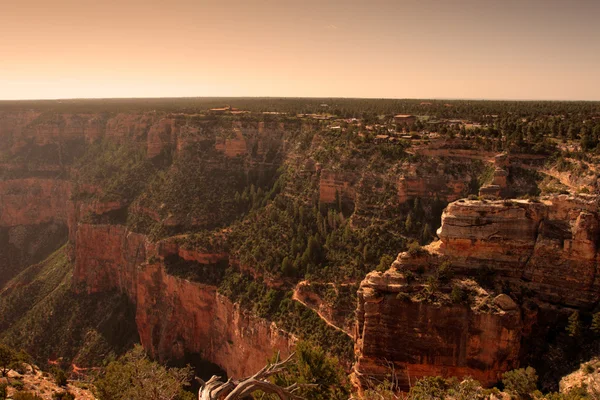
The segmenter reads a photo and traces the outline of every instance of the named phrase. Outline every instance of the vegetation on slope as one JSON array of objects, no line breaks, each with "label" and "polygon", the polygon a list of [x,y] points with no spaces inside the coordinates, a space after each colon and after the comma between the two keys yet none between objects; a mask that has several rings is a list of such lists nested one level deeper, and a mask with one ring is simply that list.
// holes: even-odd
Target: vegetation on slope
[{"label": "vegetation on slope", "polygon": [[37,362],[43,366],[49,361],[62,357],[66,360],[72,360],[80,366],[99,365],[113,357],[124,352],[138,340],[133,308],[125,296],[117,293],[77,294],[72,286],[72,266],[68,259],[65,247],[54,253],[41,263],[29,267],[8,283],[0,293],[0,340],[35,355]]}]

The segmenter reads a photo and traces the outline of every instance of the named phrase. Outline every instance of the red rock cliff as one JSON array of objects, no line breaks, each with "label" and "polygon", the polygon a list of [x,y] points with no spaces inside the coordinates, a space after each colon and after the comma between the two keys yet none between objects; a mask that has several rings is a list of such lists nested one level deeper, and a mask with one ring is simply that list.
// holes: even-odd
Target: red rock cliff
[{"label": "red rock cliff", "polygon": [[[458,376],[471,376],[488,385],[495,383],[503,372],[518,366],[522,340],[529,335],[538,315],[496,290],[508,286],[515,295],[525,289],[539,308],[551,310],[555,306],[588,309],[593,307],[600,294],[598,278],[598,240],[600,229],[597,197],[587,195],[573,196],[561,195],[544,198],[538,202],[521,200],[489,201],[460,200],[449,205],[442,216],[442,226],[437,232],[441,240],[426,247],[419,255],[402,253],[388,272],[371,272],[361,284],[358,295],[356,350],[358,358],[354,370],[360,381],[371,377],[384,378],[392,364],[402,386],[407,387],[410,380],[427,375]],[[495,284],[496,289],[485,289],[468,278],[479,275],[484,271]],[[449,293],[456,285],[471,292],[470,302],[450,297]],[[440,268],[448,268],[454,276],[451,282],[441,283],[434,279]]]},{"label": "red rock cliff", "polygon": [[562,195],[544,198],[539,202],[521,200],[484,202],[464,200],[450,204],[442,216],[442,227],[437,231],[442,243],[441,252],[451,260],[454,267],[473,273],[482,268],[490,268],[517,286],[527,286],[536,293],[539,298],[547,302],[576,307],[587,307],[592,305],[600,294],[600,283],[597,278],[598,264],[598,241],[600,225],[598,214],[598,198],[590,195],[571,196]]},{"label": "red rock cliff", "polygon": [[246,313],[224,296],[219,295],[215,286],[192,282],[167,274],[160,258],[170,252],[177,252],[200,263],[210,263],[222,255],[209,255],[182,250],[172,243],[150,244],[143,235],[128,232],[123,226],[80,224],[77,231],[76,242],[74,279],[76,284],[89,292],[117,289],[126,293],[136,305],[136,321],[142,344],[152,354],[163,360],[181,357],[186,352],[200,353],[205,359],[217,364],[227,371],[229,375],[239,377],[251,374],[264,365],[265,361],[278,351],[287,356],[294,346],[294,338],[277,328],[274,324]]},{"label": "red rock cliff", "polygon": [[50,222],[58,222],[66,224],[68,216],[68,203],[71,193],[71,187],[70,182],[61,180],[30,178],[0,181],[0,226],[5,227],[28,225],[35,225]]},{"label": "red rock cliff", "polygon": [[518,310],[503,310],[497,307],[485,311],[472,305],[431,302],[414,294],[415,290],[422,290],[419,286],[409,282],[401,272],[393,269],[383,274],[378,272],[370,273],[362,283],[358,293],[359,303],[357,314],[357,339],[356,346],[358,357],[354,370],[359,380],[367,378],[386,379],[393,367],[401,387],[406,389],[417,379],[427,376],[471,376],[486,385],[492,385],[499,379],[502,373],[517,366],[521,339],[521,316]]}]

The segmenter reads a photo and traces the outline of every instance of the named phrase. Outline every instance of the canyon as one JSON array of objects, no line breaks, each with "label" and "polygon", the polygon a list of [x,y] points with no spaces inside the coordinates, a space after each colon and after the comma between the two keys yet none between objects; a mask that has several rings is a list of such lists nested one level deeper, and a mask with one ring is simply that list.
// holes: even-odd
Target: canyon
[{"label": "canyon", "polygon": [[[403,159],[392,168],[371,166],[377,162],[357,162],[346,168],[339,162],[327,164],[321,154],[327,144],[313,123],[290,121],[263,122],[207,118],[194,113],[134,112],[128,113],[48,113],[32,110],[0,112],[0,141],[3,145],[0,181],[0,266],[3,270],[0,288],[27,266],[38,263],[65,244],[73,270],[73,292],[90,295],[114,291],[126,295],[134,308],[138,339],[152,357],[165,362],[182,359],[195,353],[235,378],[253,374],[278,352],[284,357],[292,353],[301,336],[267,315],[261,315],[222,293],[219,282],[225,269],[246,276],[307,313],[312,310],[326,328],[354,345],[354,354],[340,357],[359,387],[374,379],[385,380],[393,369],[400,388],[408,389],[415,380],[430,375],[472,377],[491,387],[505,372],[521,365],[530,343],[549,323],[553,312],[593,311],[600,293],[598,272],[600,224],[597,195],[571,194],[544,196],[537,199],[496,199],[519,191],[511,172],[520,169],[542,170],[541,157],[444,148],[437,143],[415,146],[410,150],[417,159]],[[278,274],[251,262],[260,259],[266,248],[256,245],[245,259],[215,239],[228,236],[240,241],[232,231],[259,219],[259,210],[271,213],[278,196],[289,203],[306,196],[308,206],[293,212],[301,222],[311,208],[328,207],[315,224],[323,235],[346,223],[343,233],[368,221],[382,226],[391,213],[415,214],[422,230],[434,214],[428,202],[426,211],[418,210],[416,199],[445,205],[436,237],[424,237],[431,244],[400,253],[392,264],[373,272],[379,258],[363,273],[340,277],[340,282],[329,282],[312,269],[303,276],[297,272]],[[208,154],[199,168],[219,175],[210,184],[224,190],[208,208],[183,207],[169,202],[174,198],[189,206],[201,202],[196,196],[207,188],[184,196],[180,186],[147,185],[133,197],[112,194],[105,181],[90,182],[78,179],[86,166],[75,161],[97,143],[117,143],[140,152],[157,177],[179,174],[185,186],[194,186],[192,164],[178,164],[194,147]],[[195,279],[171,271],[173,261],[199,270]],[[405,228],[399,235],[402,245],[422,236],[419,230]],[[271,177],[286,167],[288,181],[279,188]],[[243,210],[231,198],[256,195]],[[368,247],[354,245],[363,260],[370,259]],[[335,205],[342,202],[353,210],[351,218]],[[194,243],[192,239],[199,231],[211,238]],[[238,182],[230,176],[235,169],[244,171]],[[214,221],[204,215],[208,210],[220,216]],[[321,249],[335,246],[323,238]],[[303,253],[290,262],[295,269]],[[227,203],[230,208],[217,211],[218,205]],[[286,247],[293,237],[284,232]],[[479,194],[477,201],[465,196]]]},{"label": "canyon", "polygon": [[[526,337],[542,330],[541,316],[556,313],[557,307],[584,311],[593,309],[599,297],[598,275],[599,199],[596,195],[582,195],[543,196],[539,201],[519,200],[459,200],[446,207],[437,235],[441,239],[414,253],[401,253],[387,272],[372,272],[360,283],[356,348],[358,360],[354,368],[357,377],[376,377],[383,379],[393,367],[401,386],[409,388],[410,380],[432,375],[471,376],[488,386],[499,380],[503,372],[517,367]],[[478,276],[483,270],[489,281],[484,287],[470,278]],[[440,282],[440,269],[452,277]],[[470,293],[461,298],[454,293]]]}]

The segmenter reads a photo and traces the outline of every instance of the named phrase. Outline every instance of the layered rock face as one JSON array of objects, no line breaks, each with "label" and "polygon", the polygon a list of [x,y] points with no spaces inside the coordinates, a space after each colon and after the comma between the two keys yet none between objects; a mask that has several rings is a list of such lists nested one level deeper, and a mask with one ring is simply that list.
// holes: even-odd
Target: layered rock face
[{"label": "layered rock face", "polygon": [[20,271],[22,267],[41,261],[64,243],[67,235],[68,203],[71,191],[71,187],[69,181],[35,178],[0,180],[0,265],[4,267],[0,279],[0,288],[7,281]]},{"label": "layered rock face", "polygon": [[437,231],[442,243],[441,252],[450,259],[454,267],[475,273],[482,268],[491,269],[502,278],[506,278],[516,286],[525,286],[534,291],[539,299],[551,303],[577,307],[590,307],[598,298],[600,289],[596,274],[598,266],[598,241],[600,225],[598,217],[598,199],[594,196],[581,195],[576,197],[561,195],[543,199],[540,203],[521,200],[487,202],[473,201],[455,202],[448,206],[442,217],[442,227]]},{"label": "layered rock face", "polygon": [[520,311],[495,307],[490,310],[479,310],[470,305],[432,302],[413,295],[423,289],[422,285],[409,282],[405,275],[394,268],[383,274],[376,272],[369,274],[361,284],[358,295],[357,324],[357,343],[358,360],[354,368],[356,376],[361,380],[368,378],[386,379],[393,368],[400,388],[407,389],[416,380],[425,376],[471,376],[486,385],[493,385],[504,371],[515,368],[518,364],[522,324]]},{"label": "layered rock face", "polygon": [[418,177],[403,177],[398,180],[397,184],[399,201],[403,203],[409,200],[417,197],[424,198],[431,198],[437,195],[441,200],[448,201],[454,201],[462,197],[465,193],[468,187],[470,181],[469,177],[465,177],[453,179],[445,175],[438,174]]},{"label": "layered rock face", "polygon": [[123,226],[113,224],[116,212],[122,220],[133,211],[125,201],[99,201],[102,188],[80,183],[75,192],[69,179],[79,172],[73,169],[73,161],[84,152],[88,144],[104,138],[117,143],[133,143],[144,149],[148,158],[153,158],[166,151],[179,154],[190,144],[208,141],[228,159],[249,155],[247,163],[259,171],[261,164],[272,165],[282,145],[283,126],[279,123],[258,122],[245,124],[235,120],[230,127],[192,114],[172,114],[149,112],[81,114],[25,111],[20,112],[0,112],[0,141],[3,145],[2,155],[9,161],[1,167],[10,173],[0,176],[0,265],[2,269],[0,286],[27,265],[40,260],[66,242],[67,236],[72,246],[71,257],[75,260],[74,283],[78,290],[92,293],[117,290],[127,294],[136,305],[136,320],[143,345],[154,355],[164,360],[180,358],[186,353],[200,353],[204,358],[221,366],[231,375],[240,377],[255,372],[278,350],[286,356],[293,347],[295,339],[267,321],[253,317],[219,294],[214,286],[192,282],[168,274],[162,259],[170,254],[202,264],[213,265],[227,255],[221,254],[204,254],[183,249],[173,242],[150,243],[145,236],[130,232]]},{"label": "layered rock face", "polygon": [[136,306],[136,321],[142,344],[151,354],[162,360],[178,359],[183,357],[186,352],[195,353],[225,369],[230,376],[240,377],[249,375],[264,366],[265,361],[279,350],[284,357],[293,350],[295,338],[278,329],[276,325],[242,311],[239,306],[217,293],[217,288],[211,285],[193,282],[167,274],[162,260],[170,253],[202,264],[213,265],[225,255],[219,254],[206,254],[182,249],[172,242],[149,243],[143,235],[129,232],[124,226],[79,224],[77,231],[74,282],[89,293],[117,289],[127,294]]},{"label": "layered rock face", "polygon": [[[214,127],[210,120],[204,120],[195,115],[183,114],[168,114],[152,112],[140,113],[119,113],[115,114],[101,113],[96,114],[90,113],[77,114],[65,113],[44,113],[36,111],[23,111],[21,112],[0,112],[0,138],[7,144],[10,154],[17,154],[29,145],[40,147],[81,141],[88,143],[104,138],[118,142],[134,142],[146,149],[149,158],[155,157],[168,148],[182,149],[187,145],[203,138],[203,134],[210,129],[214,131],[223,130],[224,136],[218,139],[217,148],[230,157],[252,153],[266,153],[265,142],[257,139],[258,135],[276,137],[283,128],[279,123],[267,124],[260,122],[253,126],[243,127],[238,121],[229,129]],[[229,135],[230,130],[234,131],[233,136]],[[57,159],[61,165],[64,160]]]},{"label": "layered rock face", "polygon": [[345,200],[354,201],[356,195],[354,187],[358,179],[354,174],[337,172],[322,170],[320,175],[319,188],[319,201],[325,203],[334,203],[338,200]]},{"label": "layered rock face", "polygon": [[[538,202],[522,200],[490,201],[460,200],[449,205],[442,216],[442,225],[438,232],[440,240],[426,247],[418,254],[402,253],[388,272],[371,272],[361,284],[358,297],[356,348],[358,359],[354,369],[358,379],[389,376],[392,365],[401,385],[406,389],[410,380],[426,375],[471,376],[488,385],[495,383],[503,371],[518,367],[523,340],[529,335],[538,315],[531,308],[531,301],[537,307],[550,310],[558,306],[585,310],[593,307],[600,295],[598,280],[598,242],[600,231],[597,196],[573,196],[561,195],[544,198]],[[485,289],[468,278],[485,275],[492,282]],[[528,298],[530,303],[521,305],[500,291],[509,288],[514,299]],[[451,271],[452,281],[439,282],[440,270]],[[465,289],[470,295],[465,303]]]},{"label": "layered rock face", "polygon": [[0,226],[9,227],[47,223],[54,222],[66,224],[68,216],[68,203],[71,193],[71,186],[70,182],[62,180],[31,178],[0,181]]}]

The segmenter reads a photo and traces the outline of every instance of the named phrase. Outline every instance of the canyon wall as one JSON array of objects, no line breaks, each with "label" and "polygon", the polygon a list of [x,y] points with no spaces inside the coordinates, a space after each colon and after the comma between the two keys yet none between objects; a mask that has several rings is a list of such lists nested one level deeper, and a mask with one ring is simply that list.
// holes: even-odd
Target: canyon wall
[{"label": "canyon wall", "polygon": [[117,289],[126,294],[136,306],[136,321],[142,343],[150,353],[162,360],[182,358],[186,353],[199,353],[206,359],[224,368],[229,375],[239,377],[254,373],[278,350],[285,356],[291,352],[295,339],[268,321],[252,316],[225,297],[218,294],[215,286],[193,282],[167,274],[163,259],[174,252],[184,259],[211,265],[224,256],[199,253],[183,249],[173,242],[152,243],[143,235],[130,232],[122,225],[115,225],[107,215],[114,213],[128,214],[128,203],[121,201],[99,201],[96,194],[102,193],[102,188],[79,183],[75,197],[71,181],[78,174],[73,168],[73,161],[85,152],[86,145],[103,138],[119,143],[136,143],[150,159],[172,149],[179,153],[188,145],[207,140],[214,142],[215,149],[231,158],[250,155],[250,163],[272,163],[277,150],[281,145],[283,124],[262,122],[243,124],[236,120],[228,127],[201,115],[147,112],[113,113],[65,113],[29,111],[0,112],[0,141],[3,145],[2,158],[4,175],[0,174],[0,263],[3,268],[0,286],[27,265],[42,259],[69,239],[75,267],[73,282],[77,290],[93,293]]},{"label": "canyon wall", "polygon": [[543,199],[539,202],[519,200],[484,202],[464,200],[450,204],[442,216],[442,225],[438,232],[441,242],[441,253],[450,259],[455,268],[473,273],[482,268],[491,269],[514,285],[524,286],[535,292],[539,299],[550,303],[583,308],[590,307],[597,301],[600,291],[597,273],[598,265],[598,244],[600,229],[598,214],[598,197],[591,195],[580,195],[576,196],[560,195]]},{"label": "canyon wall", "polygon": [[18,273],[23,267],[40,261],[64,244],[67,234],[68,202],[71,191],[70,182],[63,180],[36,178],[0,180],[0,265],[4,266],[3,272],[0,276],[0,287]]},{"label": "canyon wall", "polygon": [[172,242],[151,243],[142,235],[130,232],[124,226],[108,225],[94,225],[81,223],[77,230],[74,279],[76,285],[90,293],[118,289],[127,294],[136,306],[136,321],[142,344],[152,355],[162,360],[181,359],[186,352],[201,354],[203,358],[220,366],[231,376],[240,377],[252,374],[259,369],[278,351],[284,356],[290,355],[296,341],[292,336],[277,328],[275,324],[254,316],[242,310],[227,298],[218,294],[215,286],[190,281],[168,274],[163,263],[164,257],[174,253],[201,264],[214,265],[215,261],[222,258],[223,254],[207,254],[181,249]]},{"label": "canyon wall", "polygon": [[[590,195],[544,197],[540,201],[518,200],[487,201],[460,200],[449,205],[444,212],[438,235],[440,240],[422,249],[400,254],[388,272],[371,272],[361,284],[358,295],[356,345],[357,361],[354,370],[359,382],[374,377],[382,379],[389,375],[392,365],[402,387],[407,388],[411,380],[426,375],[471,376],[490,386],[500,379],[502,373],[519,366],[520,356],[527,350],[520,348],[536,323],[537,309],[552,311],[556,306],[589,311],[595,306],[600,294],[598,278],[599,198]],[[483,277],[484,281],[476,282],[469,277]]]},{"label": "canyon wall", "polygon": [[[209,137],[208,132],[217,133],[217,148],[230,157],[253,153],[265,154],[269,149],[265,147],[266,141],[257,139],[258,135],[269,137],[278,137],[284,128],[283,124],[278,122],[274,123],[257,122],[249,126],[243,126],[241,122],[235,120],[230,127],[221,126],[212,119],[199,114],[145,112],[113,113],[84,113],[76,114],[70,113],[40,112],[32,111],[0,111],[0,138],[5,144],[10,154],[18,154],[30,146],[44,147],[50,145],[59,145],[58,153],[66,153],[60,146],[75,142],[90,143],[102,138],[121,143],[138,143],[140,147],[144,148],[149,158],[159,155],[163,150],[171,148],[181,150],[187,145]],[[59,158],[55,162],[62,166],[65,161]]]},{"label": "canyon wall", "polygon": [[357,335],[357,348],[360,356],[353,370],[359,379],[369,378],[386,379],[392,367],[402,388],[406,389],[418,379],[427,376],[470,376],[486,385],[491,385],[497,382],[503,372],[515,368],[518,364],[522,324],[520,313],[516,310],[503,310],[497,307],[490,311],[475,310],[472,306],[461,304],[441,304],[412,297],[408,294],[415,290],[415,285],[408,282],[405,276],[395,270],[384,273],[370,273],[362,283],[359,292]]}]

